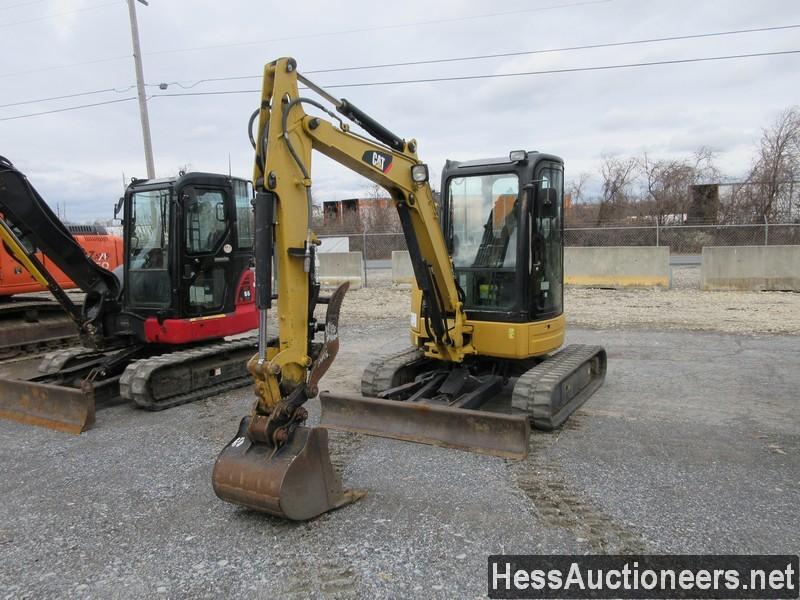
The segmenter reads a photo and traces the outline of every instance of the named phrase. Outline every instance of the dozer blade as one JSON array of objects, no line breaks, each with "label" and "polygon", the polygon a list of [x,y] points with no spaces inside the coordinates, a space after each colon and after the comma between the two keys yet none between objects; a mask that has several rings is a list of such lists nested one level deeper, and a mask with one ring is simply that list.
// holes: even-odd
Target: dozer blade
[{"label": "dozer blade", "polygon": [[321,425],[327,428],[472,451],[506,458],[521,459],[527,458],[530,427],[528,418],[523,415],[511,415],[432,404],[379,399],[347,394],[340,395],[323,392],[319,395],[322,409]]},{"label": "dozer blade", "polygon": [[90,384],[82,389],[21,380],[0,379],[0,418],[12,420],[22,423],[34,425],[71,433],[79,434],[95,424],[95,403],[94,390]]},{"label": "dozer blade", "polygon": [[261,443],[254,443],[247,435],[248,416],[242,420],[237,436],[221,452],[214,466],[212,477],[214,491],[220,499],[245,506],[252,509],[292,520],[306,520],[355,501],[364,496],[365,492],[343,490],[339,476],[335,473],[330,461],[327,430],[323,428],[298,427],[288,442],[273,455],[273,448]]}]

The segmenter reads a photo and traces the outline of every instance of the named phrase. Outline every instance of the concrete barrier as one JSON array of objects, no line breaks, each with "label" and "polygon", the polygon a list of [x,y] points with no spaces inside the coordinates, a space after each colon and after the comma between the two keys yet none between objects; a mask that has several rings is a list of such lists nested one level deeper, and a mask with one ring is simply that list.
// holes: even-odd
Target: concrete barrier
[{"label": "concrete barrier", "polygon": [[321,284],[327,286],[336,286],[346,281],[350,281],[350,289],[357,289],[361,287],[363,283],[363,266],[362,253],[360,252],[336,252],[318,253],[317,256],[319,260],[319,279]]},{"label": "concrete barrier", "polygon": [[727,247],[703,247],[700,280],[701,289],[709,291],[728,291],[733,290],[756,291],[800,291],[800,246],[749,246]]},{"label": "concrete barrier", "polygon": [[391,265],[392,269],[392,282],[396,284],[411,284],[414,280],[414,275],[409,253],[408,251],[392,251]]},{"label": "concrete barrier", "polygon": [[638,246],[620,247],[565,247],[564,252],[564,274],[565,284],[585,287],[638,288],[669,288],[671,283],[670,252],[669,247],[656,247]]}]

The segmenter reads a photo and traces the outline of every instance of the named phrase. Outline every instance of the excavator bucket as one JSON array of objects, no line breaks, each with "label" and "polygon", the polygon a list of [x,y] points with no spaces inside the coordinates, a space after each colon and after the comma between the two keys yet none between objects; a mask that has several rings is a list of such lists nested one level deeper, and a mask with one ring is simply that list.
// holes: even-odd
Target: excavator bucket
[{"label": "excavator bucket", "polygon": [[95,422],[95,398],[93,386],[89,385],[76,388],[22,380],[4,379],[0,381],[0,418],[7,419],[27,424],[45,427],[70,433],[79,434],[93,426]]},{"label": "excavator bucket", "polygon": [[222,450],[215,464],[212,477],[214,491],[220,499],[291,520],[306,520],[355,501],[364,496],[365,492],[343,490],[340,478],[334,471],[330,461],[327,430],[323,428],[298,427],[289,441],[276,452],[265,444],[253,443],[247,435],[248,416],[242,420],[237,436]]},{"label": "excavator bucket", "polygon": [[320,424],[327,428],[472,451],[506,458],[523,459],[527,456],[530,431],[529,419],[524,415],[513,415],[453,407],[429,403],[410,402],[322,392],[320,396],[322,411]]},{"label": "excavator bucket", "polygon": [[[328,431],[323,428],[297,427],[284,445],[277,449],[267,444],[253,441],[247,433],[251,417],[245,417],[241,422],[237,435],[223,450],[218,457],[212,474],[213,488],[220,499],[291,520],[307,520],[360,499],[366,492],[344,490],[340,479],[331,465],[328,443]],[[339,349],[338,322],[340,309],[349,284],[345,283],[339,286],[329,298],[326,316],[325,340],[309,375],[309,385],[314,391],[320,379],[333,361]]]}]

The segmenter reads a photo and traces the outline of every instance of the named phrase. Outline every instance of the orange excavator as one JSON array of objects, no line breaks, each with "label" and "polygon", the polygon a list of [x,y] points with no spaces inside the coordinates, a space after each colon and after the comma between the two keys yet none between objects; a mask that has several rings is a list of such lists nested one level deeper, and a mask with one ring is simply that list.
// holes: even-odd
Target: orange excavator
[{"label": "orange excavator", "polygon": [[[36,352],[77,343],[79,334],[78,329],[59,304],[49,297],[48,288],[36,280],[22,263],[15,257],[5,243],[0,248],[0,361],[24,357]],[[104,227],[92,225],[71,225],[65,225],[86,255],[102,268],[114,271],[123,261],[123,241],[121,237],[108,233]],[[69,290],[79,288],[74,282],[17,230],[21,240],[36,256],[62,289]]]}]

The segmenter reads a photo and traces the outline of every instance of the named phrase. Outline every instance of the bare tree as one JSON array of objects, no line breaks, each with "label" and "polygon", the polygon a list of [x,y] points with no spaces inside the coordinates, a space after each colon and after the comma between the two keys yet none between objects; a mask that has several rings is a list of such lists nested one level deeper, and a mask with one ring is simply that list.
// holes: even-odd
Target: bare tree
[{"label": "bare tree", "polygon": [[593,175],[588,172],[581,172],[576,178],[569,181],[566,187],[566,193],[569,194],[572,200],[573,204],[581,204],[586,200],[585,196],[586,188]]},{"label": "bare tree", "polygon": [[748,184],[738,198],[740,206],[756,220],[773,219],[790,219],[794,211],[793,202],[794,181],[800,177],[800,108],[796,107],[786,108],[771,126],[763,130],[758,152],[747,179]]},{"label": "bare tree", "polygon": [[676,220],[683,222],[683,215],[688,214],[691,201],[690,187],[702,183],[719,181],[719,171],[714,163],[714,152],[706,147],[700,147],[690,158],[668,159],[653,159],[646,153],[637,159],[637,167],[644,194],[640,207],[640,214],[655,217],[659,224],[667,224]]},{"label": "bare tree", "polygon": [[369,204],[361,212],[361,216],[363,224],[367,231],[385,233],[390,232],[399,231],[399,218],[388,193],[381,187],[377,184],[373,183],[366,188],[365,198]]},{"label": "bare tree", "polygon": [[631,199],[631,186],[635,179],[636,171],[636,160],[631,158],[621,159],[615,157],[605,156],[601,166],[602,188],[602,197],[597,219],[597,224],[615,221],[623,217]]}]

